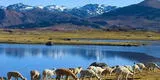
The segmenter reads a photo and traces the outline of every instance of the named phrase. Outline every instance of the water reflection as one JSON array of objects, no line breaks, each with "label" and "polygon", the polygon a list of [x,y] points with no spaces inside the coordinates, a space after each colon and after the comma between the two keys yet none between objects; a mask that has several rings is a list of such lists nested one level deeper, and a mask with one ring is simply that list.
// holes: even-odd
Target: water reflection
[{"label": "water reflection", "polygon": [[9,46],[9,44],[3,45],[4,46],[0,46],[0,55],[2,55],[2,54],[8,57],[18,58],[31,57],[40,57],[38,58],[46,57],[50,57],[54,59],[62,59],[64,57],[69,55],[70,56],[77,56],[81,57],[86,60],[95,60],[99,61],[110,58],[114,58],[117,57],[140,62],[148,62],[152,61],[156,62],[160,61],[160,58],[149,55],[148,55],[147,51],[146,53],[139,52],[121,51],[114,51],[106,50],[100,47],[101,46],[94,48],[85,48],[77,46],[72,46],[66,47],[62,45],[63,46],[54,46],[49,48],[41,45],[36,47],[37,46],[31,47],[24,45],[19,46],[17,45],[13,45]]}]

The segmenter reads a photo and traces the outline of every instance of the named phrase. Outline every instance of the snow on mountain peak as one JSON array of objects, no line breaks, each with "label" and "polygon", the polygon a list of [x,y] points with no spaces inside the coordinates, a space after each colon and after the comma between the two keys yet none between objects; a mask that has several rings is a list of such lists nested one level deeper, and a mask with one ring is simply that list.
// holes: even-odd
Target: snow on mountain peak
[{"label": "snow on mountain peak", "polygon": [[43,6],[39,5],[41,6],[37,6],[37,8],[43,9],[45,7]]},{"label": "snow on mountain peak", "polygon": [[112,6],[108,6],[103,4],[102,5],[98,4],[88,4],[84,6],[79,9],[88,10],[86,11],[90,14],[96,14],[94,15],[103,14],[105,12],[111,11],[112,10],[116,8],[117,7]]},{"label": "snow on mountain peak", "polygon": [[47,10],[54,11],[56,10],[61,11],[65,11],[63,10],[68,9],[64,6],[60,6],[54,5],[48,5],[50,6],[46,6],[45,9]]},{"label": "snow on mountain peak", "polygon": [[0,5],[0,9],[5,9],[7,7],[1,6]]},{"label": "snow on mountain peak", "polygon": [[29,10],[35,8],[32,6],[26,5],[22,3],[18,3],[16,4],[10,5],[6,8],[9,9],[16,10],[16,11]]}]

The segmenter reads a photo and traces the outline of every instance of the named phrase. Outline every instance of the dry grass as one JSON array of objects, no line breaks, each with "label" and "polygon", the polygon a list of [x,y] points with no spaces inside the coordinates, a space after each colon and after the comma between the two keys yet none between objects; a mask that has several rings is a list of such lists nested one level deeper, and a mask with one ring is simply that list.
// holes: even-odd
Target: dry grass
[{"label": "dry grass", "polygon": [[119,42],[115,43],[107,42],[92,42],[72,40],[68,41],[63,39],[73,39],[77,38],[84,39],[116,39],[139,40],[160,40],[160,35],[159,33],[149,32],[138,32],[133,31],[129,32],[108,32],[96,30],[92,31],[60,31],[42,30],[8,30],[10,31],[2,30],[1,28],[0,33],[0,42],[9,43],[21,43],[38,44],[43,44],[49,41],[50,41],[56,44],[84,44],[107,45],[140,45],[143,43],[122,42],[124,43]]}]

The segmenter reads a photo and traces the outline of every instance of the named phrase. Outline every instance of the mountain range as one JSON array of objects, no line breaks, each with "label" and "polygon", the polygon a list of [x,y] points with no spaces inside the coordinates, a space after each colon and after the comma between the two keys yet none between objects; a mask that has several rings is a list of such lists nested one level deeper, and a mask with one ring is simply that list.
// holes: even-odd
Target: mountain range
[{"label": "mountain range", "polygon": [[68,8],[64,6],[51,5],[47,6],[32,6],[19,3],[7,6],[7,7],[0,6],[0,28],[53,28],[53,30],[55,26],[60,28],[63,26],[66,30],[65,26],[66,24],[68,29],[69,27],[68,26],[72,26],[72,30],[75,26],[75,29],[80,29],[78,28],[84,29],[93,28],[93,29],[114,30],[126,30],[124,31],[133,30],[156,31],[160,32],[160,1],[158,0],[145,0],[141,2],[140,3],[124,7],[109,6],[96,4],[88,4],[84,6],[80,7],[72,8]]},{"label": "mountain range", "polygon": [[109,6],[94,4],[89,4],[82,7],[70,9],[63,6],[51,5],[43,7],[44,6],[34,6],[26,5],[21,3],[17,3],[17,4],[10,5],[6,7],[0,7],[0,27],[3,28],[34,28],[45,27],[57,25],[62,24],[69,24],[75,26],[82,26],[94,28],[99,28],[99,25],[101,25],[101,24],[97,24],[87,20],[87,19],[84,18],[87,18],[92,16],[96,16],[104,13],[104,12],[108,12],[117,8],[114,6]]},{"label": "mountain range", "polygon": [[16,4],[10,5],[6,7],[0,6],[0,8],[4,9],[6,8],[8,10],[12,10],[20,12],[24,11],[28,11],[32,10],[37,9],[45,10],[51,12],[62,12],[77,16],[82,17],[82,16],[85,17],[89,17],[98,15],[102,14],[106,12],[108,12],[112,10],[116,9],[116,6],[98,5],[100,4],[88,4],[84,6],[80,7],[76,8],[78,7],[72,8],[68,8],[64,6],[51,5],[45,6],[34,6],[26,5],[22,3],[18,3]]}]

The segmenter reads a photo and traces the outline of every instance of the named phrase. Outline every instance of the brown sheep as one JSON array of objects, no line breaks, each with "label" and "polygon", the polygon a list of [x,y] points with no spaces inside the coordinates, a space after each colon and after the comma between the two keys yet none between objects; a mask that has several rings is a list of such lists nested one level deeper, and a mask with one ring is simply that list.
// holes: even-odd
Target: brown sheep
[{"label": "brown sheep", "polygon": [[30,71],[31,80],[40,80],[40,74],[37,70],[34,70]]},{"label": "brown sheep", "polygon": [[72,76],[74,80],[79,80],[77,76],[68,69],[57,69],[56,71],[55,69],[56,76],[56,80],[61,80],[59,79],[63,76],[66,76],[66,80],[69,80],[69,76]]},{"label": "brown sheep", "polygon": [[16,71],[12,72],[8,72],[7,74],[8,80],[11,80],[12,76],[13,77],[17,80],[19,79],[17,78],[21,78],[23,80],[28,80],[26,78],[22,76],[22,74]]}]

